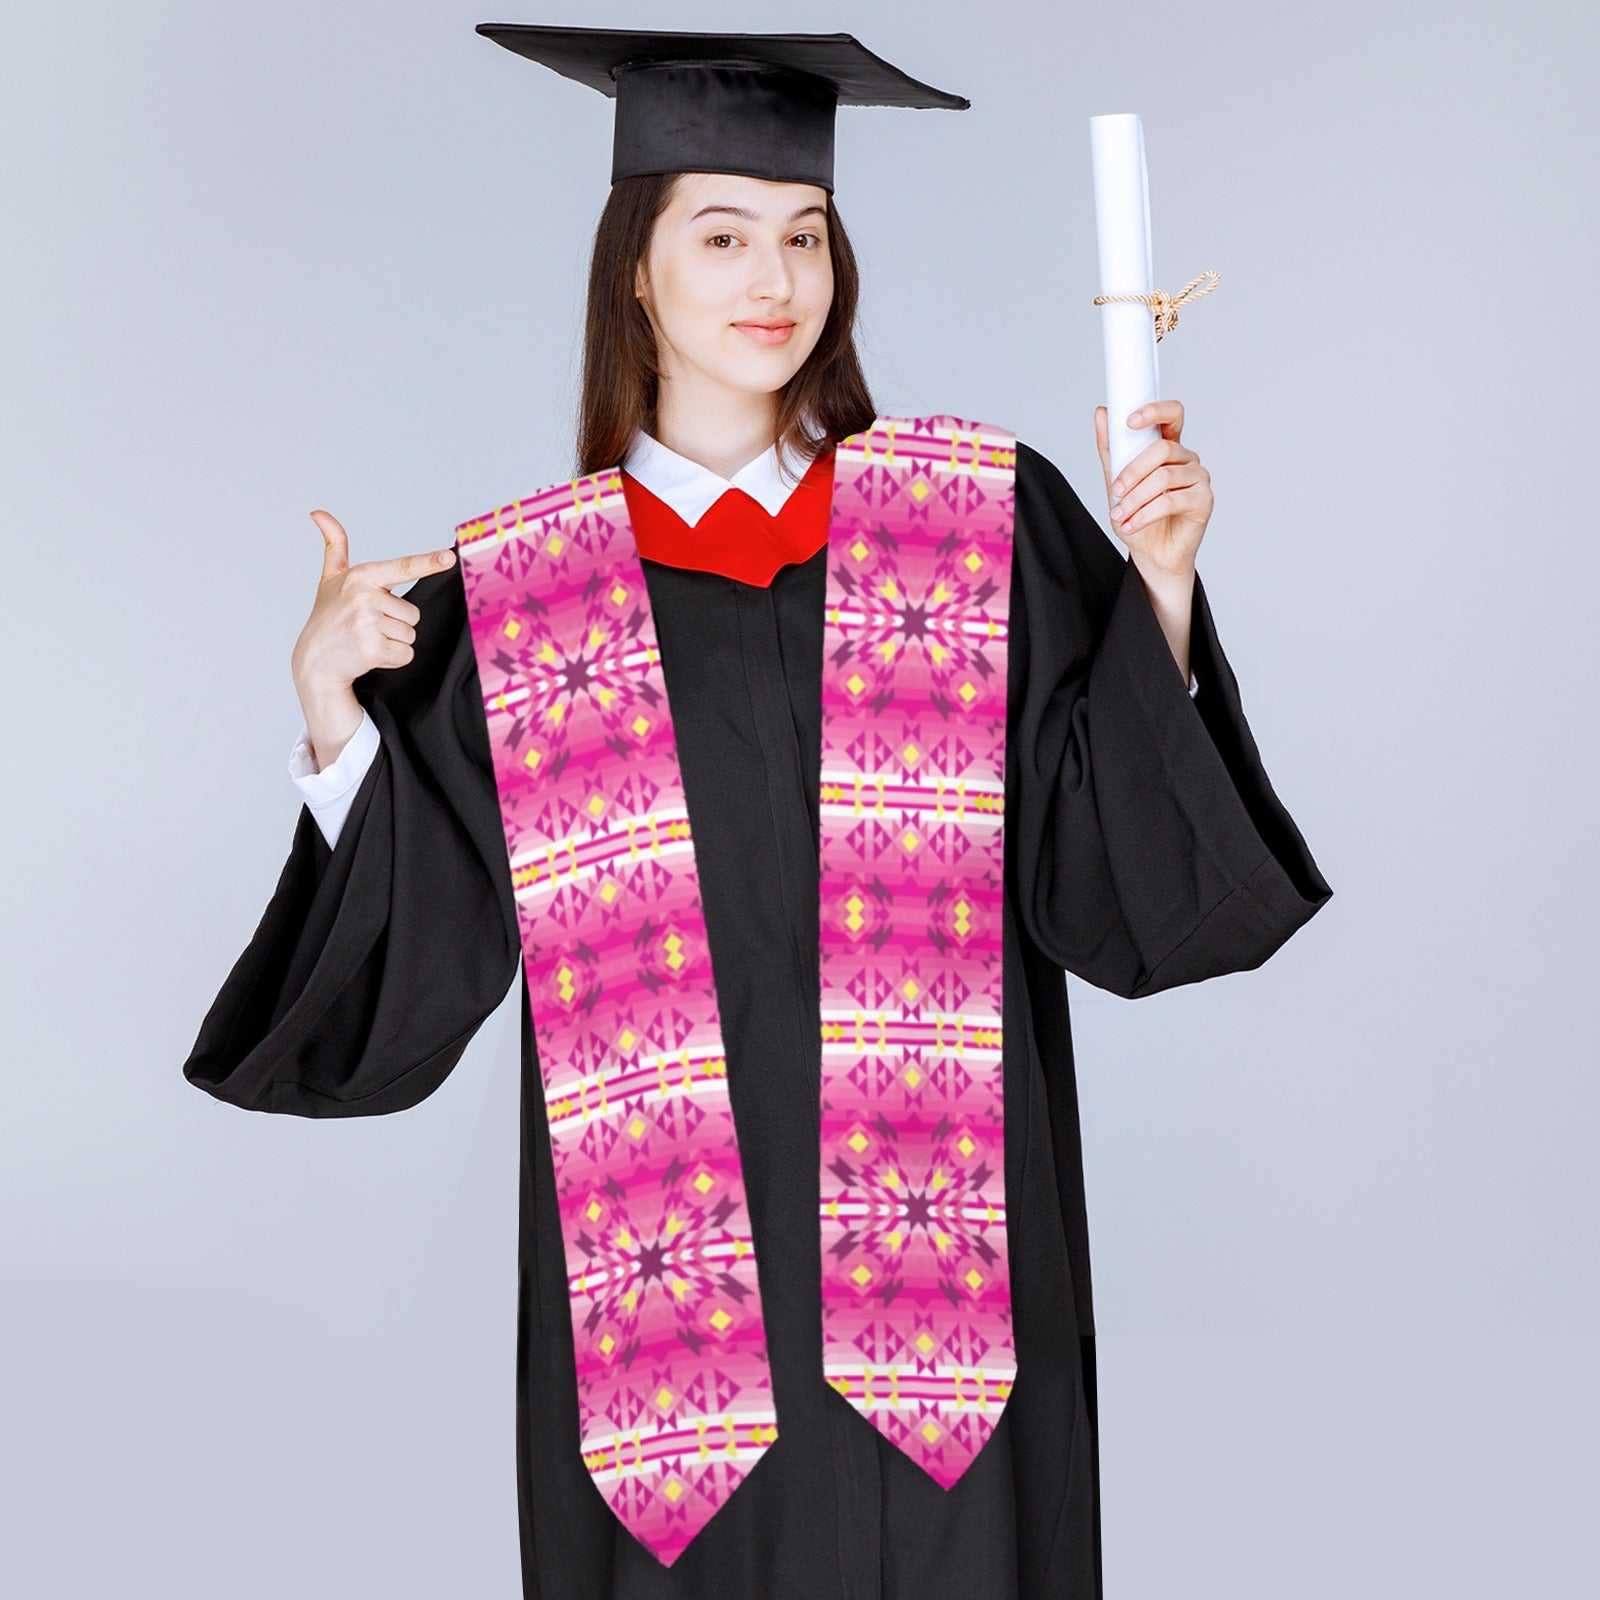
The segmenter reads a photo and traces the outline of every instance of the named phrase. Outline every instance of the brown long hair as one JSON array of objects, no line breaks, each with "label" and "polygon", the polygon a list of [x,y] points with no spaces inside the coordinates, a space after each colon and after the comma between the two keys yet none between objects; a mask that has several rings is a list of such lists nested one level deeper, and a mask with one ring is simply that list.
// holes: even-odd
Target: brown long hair
[{"label": "brown long hair", "polygon": [[[585,477],[621,463],[639,427],[654,432],[659,379],[655,334],[634,290],[637,265],[647,254],[655,220],[670,203],[680,173],[629,176],[615,180],[596,229],[589,270],[583,365],[574,477]],[[833,269],[833,298],[821,336],[807,360],[779,394],[774,440],[807,456],[869,427],[877,414],[853,343],[860,284],[855,255],[829,192],[826,202],[826,229]]]}]

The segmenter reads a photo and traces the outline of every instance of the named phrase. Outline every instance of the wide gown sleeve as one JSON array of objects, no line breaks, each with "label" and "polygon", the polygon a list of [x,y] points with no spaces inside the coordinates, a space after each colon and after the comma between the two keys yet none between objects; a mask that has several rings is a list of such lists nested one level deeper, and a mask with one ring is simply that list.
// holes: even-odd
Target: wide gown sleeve
[{"label": "wide gown sleeve", "polygon": [[1014,830],[1014,890],[1026,932],[1047,959],[1100,988],[1130,999],[1262,964],[1332,896],[1302,836],[1268,781],[1198,573],[1194,585],[1191,656],[1200,691],[1191,699],[1137,568],[1101,528],[1051,461],[1018,441],[1010,622],[1007,827]]},{"label": "wide gown sleeve", "polygon": [[210,1008],[183,1071],[187,1080],[219,1099],[246,1109],[318,1117],[385,1114],[414,1106],[440,1085],[516,976],[521,949],[459,560],[450,569],[422,577],[405,595],[421,609],[412,660],[402,668],[376,669],[355,681],[354,692],[378,727],[380,744],[331,850],[308,807],[299,812],[289,856],[262,919]]}]

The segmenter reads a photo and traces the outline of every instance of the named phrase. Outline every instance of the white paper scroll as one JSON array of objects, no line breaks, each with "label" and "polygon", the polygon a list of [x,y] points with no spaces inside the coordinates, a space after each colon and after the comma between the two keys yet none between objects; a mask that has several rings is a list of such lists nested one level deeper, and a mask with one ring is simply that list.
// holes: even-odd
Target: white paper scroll
[{"label": "white paper scroll", "polygon": [[[1148,294],[1154,290],[1148,186],[1142,125],[1137,113],[1097,115],[1090,118],[1100,285],[1100,294]],[[1115,476],[1135,455],[1162,435],[1158,426],[1129,429],[1125,420],[1130,412],[1160,396],[1154,316],[1148,303],[1132,302],[1096,306],[1102,320],[1111,477]]]}]

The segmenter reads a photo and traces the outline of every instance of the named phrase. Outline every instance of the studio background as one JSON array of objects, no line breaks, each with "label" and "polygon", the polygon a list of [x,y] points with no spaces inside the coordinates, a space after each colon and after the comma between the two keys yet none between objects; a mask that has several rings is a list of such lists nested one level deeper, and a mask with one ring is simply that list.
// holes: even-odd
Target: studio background
[{"label": "studio background", "polygon": [[513,1443],[519,983],[435,1095],[399,1116],[318,1122],[237,1112],[185,1083],[180,1064],[275,885],[301,803],[284,769],[300,716],[288,664],[321,570],[315,506],[344,522],[355,562],[446,546],[456,522],[569,473],[588,248],[609,181],[611,103],[474,35],[480,20],[849,33],[921,79],[971,97],[969,112],[841,110],[836,201],[863,264],[861,347],[879,412],[993,419],[1054,459],[1107,526],[1091,413],[1103,397],[1088,117],[1137,110],[1148,144],[1157,285],[1221,274],[1160,347],[1163,394],[1181,399],[1217,500],[1198,562],[1266,764],[1336,895],[1263,969],[1128,1003],[1071,979],[1098,1316],[1106,1586],[1114,1598],[1576,1595],[1593,1565],[1577,1516],[1596,1494],[1595,891],[1594,413],[1594,17],[1557,5],[1150,5],[721,3],[487,8],[420,0],[11,6],[0,108],[5,144],[0,442],[6,531],[5,1108],[0,1121],[0,1585],[15,1596],[519,1595]]}]

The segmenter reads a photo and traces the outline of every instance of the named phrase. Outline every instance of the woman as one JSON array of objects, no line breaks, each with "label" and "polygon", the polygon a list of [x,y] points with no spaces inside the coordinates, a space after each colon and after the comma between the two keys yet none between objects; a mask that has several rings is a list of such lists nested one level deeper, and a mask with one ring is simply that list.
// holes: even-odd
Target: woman
[{"label": "woman", "polygon": [[[748,173],[743,137],[725,162],[617,175],[594,242],[575,480],[461,525],[456,549],[351,566],[344,529],[323,511],[324,574],[293,659],[315,783],[272,903],[203,1026],[185,1075],[218,1098],[252,1109],[307,1115],[374,1115],[414,1105],[440,1084],[524,964],[517,1443],[525,1595],[1090,1597],[1100,1594],[1097,1434],[1088,1243],[1064,971],[1129,998],[1262,963],[1331,893],[1262,769],[1194,562],[1213,501],[1175,400],[1146,408],[1163,435],[1110,483],[1123,560],[1054,466],[1023,443],[998,453],[985,503],[1005,537],[1005,592],[972,592],[1003,619],[1004,653],[971,652],[965,691],[998,661],[1005,821],[987,975],[1003,1008],[992,1171],[918,1170],[913,1115],[935,1074],[970,1075],[954,1106],[976,1106],[983,1056],[906,1050],[872,1117],[827,1121],[861,1055],[830,1068],[816,1021],[838,1013],[828,959],[852,938],[834,888],[888,891],[883,871],[832,878],[850,822],[822,786],[839,734],[840,586],[877,530],[863,517],[843,532],[860,450],[881,429],[853,345],[857,268],[824,175],[780,148],[767,177]],[[566,792],[567,812],[625,806],[633,779],[680,780],[692,842],[692,896],[635,932],[636,992],[544,900],[516,783],[580,753],[549,730],[610,712],[613,694],[671,737],[632,770],[627,725],[605,722],[612,760]],[[981,1405],[908,1400],[928,1439],[897,1424],[899,1378],[939,1381],[949,1367],[904,1350],[891,1399],[839,1378],[851,1290],[838,1267],[950,1250],[942,1199],[952,1181],[989,1213],[954,1243],[1006,1290],[979,1328],[990,1340]],[[692,930],[701,908],[726,1076],[639,1101],[696,1123],[641,1182],[605,1101],[574,1111],[568,1023],[622,1019],[679,981],[656,951],[661,921]],[[607,585],[585,584],[581,626],[540,638],[556,565],[507,604],[486,598],[510,565],[568,558],[601,528],[628,546],[612,573],[648,592],[622,599],[638,679],[600,685]],[[875,1203],[893,1212],[892,1246],[828,1204],[867,1179],[835,1132],[905,1140]],[[897,594],[895,652],[946,657],[931,599]],[[703,1449],[646,1456],[691,1379]],[[894,729],[894,759],[915,763],[887,690],[851,728],[855,744]],[[690,1302],[742,1314],[754,1343],[722,1346],[723,1324],[672,1316],[698,1266]],[[776,1426],[704,1431],[758,1386]],[[868,1317],[907,1317],[909,1275],[861,1292]],[[931,751],[968,713],[950,703],[918,726]],[[585,935],[618,913],[585,879]],[[697,1206],[689,1175],[721,1180],[721,1208]],[[567,821],[562,861],[600,837]],[[523,715],[508,712],[509,691],[543,673]],[[909,419],[909,440],[947,436],[937,419]],[[937,970],[928,944],[895,969]],[[640,1301],[667,1312],[640,1341]],[[629,830],[662,799],[659,787],[628,814]],[[967,1446],[952,1466],[937,1424]]]}]

